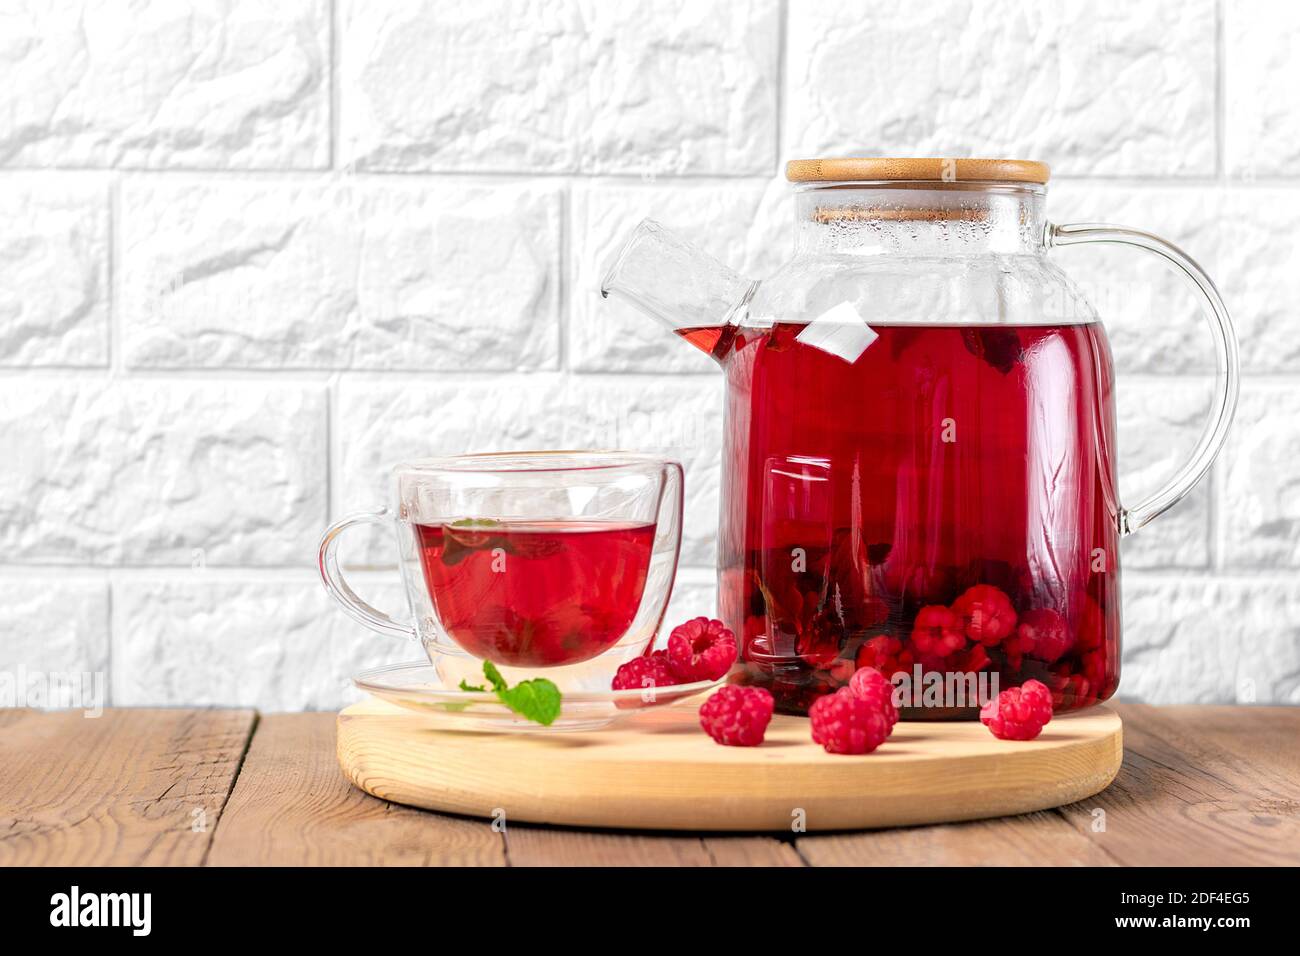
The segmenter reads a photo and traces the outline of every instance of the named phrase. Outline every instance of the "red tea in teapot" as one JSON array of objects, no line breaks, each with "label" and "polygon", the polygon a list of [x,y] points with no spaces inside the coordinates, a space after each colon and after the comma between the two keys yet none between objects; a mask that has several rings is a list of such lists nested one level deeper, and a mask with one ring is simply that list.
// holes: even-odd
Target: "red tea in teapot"
[{"label": "red tea in teapot", "polygon": [[423,576],[438,619],[449,635],[470,654],[506,666],[549,667],[590,660],[618,642],[627,632],[641,604],[657,526],[594,520],[558,520],[554,521],[473,521],[434,525],[416,525]]},{"label": "red tea in teapot", "polygon": [[1109,347],[1098,323],[1069,325],[873,325],[876,337],[852,362],[800,338],[804,324],[682,329],[679,334],[721,362],[729,378],[719,568],[721,617],[741,637],[744,678],[770,688],[782,710],[804,713],[813,699],[847,682],[857,666],[875,666],[905,688],[904,713],[912,718],[968,716],[982,696],[1036,677],[1054,690],[1058,710],[1083,706],[1110,696],[1117,679],[1118,589],[1117,520]]}]

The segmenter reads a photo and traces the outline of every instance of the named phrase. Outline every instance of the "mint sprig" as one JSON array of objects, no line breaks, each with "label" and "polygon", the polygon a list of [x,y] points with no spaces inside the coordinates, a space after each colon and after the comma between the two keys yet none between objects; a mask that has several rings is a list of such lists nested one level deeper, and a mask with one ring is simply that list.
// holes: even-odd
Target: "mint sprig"
[{"label": "mint sprig", "polygon": [[[557,686],[550,680],[543,678],[535,678],[519,682],[512,688],[508,684],[495,665],[486,659],[483,663],[483,672],[498,699],[508,708],[526,719],[547,726],[551,725],[560,713],[562,695]],[[459,684],[461,691],[486,692],[487,687],[470,685],[465,679]]]},{"label": "mint sprig", "polygon": [[449,523],[449,527],[456,528],[499,528],[503,526],[503,522],[496,519],[482,518],[462,518]]}]

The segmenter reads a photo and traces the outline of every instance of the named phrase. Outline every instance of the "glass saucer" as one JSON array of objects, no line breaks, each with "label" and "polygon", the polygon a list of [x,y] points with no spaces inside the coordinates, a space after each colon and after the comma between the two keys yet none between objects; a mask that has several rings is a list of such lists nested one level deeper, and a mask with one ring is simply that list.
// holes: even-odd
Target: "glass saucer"
[{"label": "glass saucer", "polygon": [[563,693],[560,716],[548,727],[525,719],[507,708],[490,692],[466,691],[445,686],[434,666],[426,662],[412,662],[369,669],[352,677],[357,688],[401,707],[464,725],[496,730],[531,732],[558,732],[597,729],[655,707],[660,707],[698,696],[723,684],[726,680],[704,681],[658,688]]}]

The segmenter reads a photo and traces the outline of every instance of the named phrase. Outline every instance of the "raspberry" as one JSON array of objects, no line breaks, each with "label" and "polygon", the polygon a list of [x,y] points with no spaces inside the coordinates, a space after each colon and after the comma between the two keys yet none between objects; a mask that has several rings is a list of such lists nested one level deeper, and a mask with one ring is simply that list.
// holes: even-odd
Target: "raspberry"
[{"label": "raspberry", "polygon": [[[1027,611],[1021,618],[1017,629],[1016,640],[1020,654],[1026,654],[1050,664],[1059,659],[1070,647],[1072,640],[1063,617],[1051,607]],[[1006,647],[1012,645],[1008,640]]]},{"label": "raspberry", "polygon": [[[1024,655],[1033,649],[1033,639],[1025,640],[1018,627],[1016,632],[1006,638],[1000,646],[1009,667],[1013,672],[1021,669]],[[982,644],[976,646],[982,648]]]},{"label": "raspberry", "polygon": [[923,656],[945,657],[965,646],[966,641],[961,618],[949,608],[938,605],[928,605],[920,609],[915,619],[912,634],[912,641],[917,652]]},{"label": "raspberry", "polygon": [[853,659],[837,658],[828,669],[829,677],[837,686],[847,684],[857,669]]},{"label": "raspberry", "polygon": [[801,659],[817,670],[830,667],[839,655],[840,648],[838,642],[817,630],[811,628],[809,633],[799,635],[796,640],[795,650]]},{"label": "raspberry", "polygon": [[1099,649],[1082,654],[1082,673],[1089,685],[1095,692],[1099,692],[1106,682],[1107,662],[1107,655],[1104,649]]},{"label": "raspberry", "polygon": [[1092,597],[1088,596],[1085,600],[1081,616],[1080,625],[1076,643],[1081,650],[1086,651],[1101,647],[1105,640],[1107,624],[1106,614]]},{"label": "raspberry", "polygon": [[1090,684],[1086,677],[1076,674],[1069,678],[1061,695],[1064,702],[1074,707],[1080,707],[1096,702],[1096,695],[1097,689]]},{"label": "raspberry", "polygon": [[763,742],[765,731],[774,713],[774,697],[763,688],[726,685],[711,695],[699,709],[700,725],[712,739],[725,746],[757,746]]},{"label": "raspberry", "polygon": [[830,753],[847,754],[865,754],[874,751],[890,734],[892,727],[885,712],[866,700],[858,698],[849,687],[843,687],[833,694],[821,697],[809,709],[812,739]]},{"label": "raspberry", "polygon": [[918,603],[926,602],[937,604],[956,588],[957,569],[947,566],[921,565],[905,565],[895,560],[886,560],[884,570],[884,585],[887,593]]},{"label": "raspberry", "polygon": [[899,716],[894,701],[894,685],[878,671],[869,667],[864,667],[855,672],[849,682],[848,687],[855,697],[868,703],[874,708],[884,714],[891,729],[897,723]]},{"label": "raspberry", "polygon": [[954,602],[952,609],[963,621],[966,634],[972,639],[988,647],[995,646],[1012,633],[1016,623],[1016,613],[1007,595],[1000,589],[991,585],[982,584],[971,587]]},{"label": "raspberry", "polygon": [[1067,662],[1057,665],[1050,673],[1049,680],[1055,706],[1059,708],[1078,707],[1091,702],[1089,681],[1083,676],[1072,672],[1072,664]]},{"label": "raspberry", "polygon": [[660,650],[649,655],[636,658],[625,663],[619,667],[612,681],[612,690],[638,689],[652,687],[666,687],[679,683],[670,668],[666,651]]},{"label": "raspberry", "polygon": [[981,709],[980,719],[998,739],[1029,740],[1036,738],[1052,716],[1052,695],[1047,686],[1036,680],[1031,679],[1019,687],[1005,690]]},{"label": "raspberry", "polygon": [[910,672],[913,662],[911,650],[906,650],[900,640],[885,635],[881,635],[867,640],[859,649],[856,659],[857,668],[872,667],[889,678],[899,671]]},{"label": "raspberry", "polygon": [[667,646],[668,662],[679,683],[686,683],[702,680],[716,680],[726,675],[737,655],[735,635],[722,622],[700,616],[679,626],[671,632]]},{"label": "raspberry", "polygon": [[944,663],[944,669],[951,673],[977,673],[990,664],[990,658],[984,646],[978,643],[965,650],[950,656]]}]

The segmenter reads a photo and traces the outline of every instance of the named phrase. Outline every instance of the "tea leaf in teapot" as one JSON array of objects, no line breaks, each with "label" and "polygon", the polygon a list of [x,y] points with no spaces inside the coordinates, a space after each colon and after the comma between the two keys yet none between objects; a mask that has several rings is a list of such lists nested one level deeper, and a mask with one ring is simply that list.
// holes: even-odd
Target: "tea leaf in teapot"
[{"label": "tea leaf in teapot", "polygon": [[981,358],[1004,375],[1022,360],[1023,351],[1020,339],[1014,328],[975,328],[962,328],[962,337],[968,351]]},{"label": "tea leaf in teapot", "polygon": [[884,564],[892,550],[892,543],[888,542],[868,544],[866,549],[868,562],[872,565],[879,565]]}]

